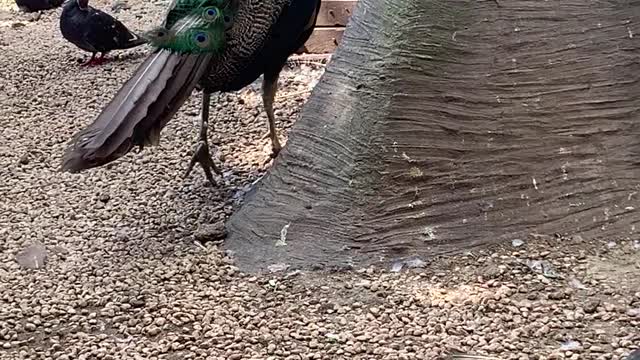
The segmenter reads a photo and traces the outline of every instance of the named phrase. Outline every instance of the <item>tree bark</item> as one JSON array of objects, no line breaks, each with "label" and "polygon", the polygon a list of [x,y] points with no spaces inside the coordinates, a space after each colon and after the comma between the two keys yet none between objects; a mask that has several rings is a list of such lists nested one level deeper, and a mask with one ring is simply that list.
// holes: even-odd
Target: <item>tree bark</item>
[{"label": "tree bark", "polygon": [[566,0],[562,1],[360,0],[341,44],[289,136],[288,144],[268,173],[229,221],[226,248],[232,251],[242,269],[249,271],[265,270],[269,265],[282,263],[292,267],[360,265],[415,256],[425,258],[518,238],[523,240],[535,235],[579,234],[584,238],[623,238],[638,235],[640,178],[638,133],[640,101],[640,1]]}]

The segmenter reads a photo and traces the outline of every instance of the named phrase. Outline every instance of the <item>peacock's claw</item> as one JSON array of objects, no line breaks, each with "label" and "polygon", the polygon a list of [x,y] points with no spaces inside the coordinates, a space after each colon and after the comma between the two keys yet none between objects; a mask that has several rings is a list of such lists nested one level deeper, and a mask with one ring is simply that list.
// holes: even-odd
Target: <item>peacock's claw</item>
[{"label": "peacock's claw", "polygon": [[277,139],[276,140],[275,142],[272,142],[272,150],[270,154],[271,159],[272,158],[276,158],[280,152],[282,148],[282,147]]},{"label": "peacock's claw", "polygon": [[276,134],[275,140],[271,140],[271,135],[268,131],[266,134],[261,137],[261,140],[265,140],[269,139],[271,144],[271,149],[270,158],[276,158],[277,156],[280,152],[282,148],[282,145],[281,145],[279,140]]},{"label": "peacock's claw", "polygon": [[219,175],[221,174],[221,172],[213,160],[210,154],[208,144],[204,141],[200,141],[197,146],[194,154],[191,159],[188,167],[185,174],[185,178],[189,176],[194,167],[196,163],[200,164],[204,171],[207,179],[212,186],[214,186],[218,183],[214,179],[212,171]]}]

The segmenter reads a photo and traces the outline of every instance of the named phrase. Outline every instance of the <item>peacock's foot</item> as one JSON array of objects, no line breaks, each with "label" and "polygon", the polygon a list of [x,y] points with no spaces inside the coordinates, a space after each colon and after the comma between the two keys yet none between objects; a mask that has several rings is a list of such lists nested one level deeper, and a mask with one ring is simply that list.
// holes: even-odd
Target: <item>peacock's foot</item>
[{"label": "peacock's foot", "polygon": [[[276,158],[277,156],[280,152],[282,148],[282,146],[276,135],[275,140],[271,140],[271,149],[270,158]],[[263,140],[271,139],[271,135],[270,133],[267,133],[260,139]]]},{"label": "peacock's foot", "polygon": [[272,150],[270,156],[272,158],[276,158],[280,152],[282,148],[281,144],[280,143],[276,137],[275,141],[272,141],[272,145],[271,148]]},{"label": "peacock's foot", "polygon": [[185,174],[185,177],[189,176],[194,167],[196,163],[200,164],[204,171],[207,179],[212,186],[218,185],[214,178],[213,173],[214,172],[220,176],[221,172],[214,162],[210,154],[208,144],[204,141],[200,141],[197,146],[194,154],[191,159],[188,167]]}]

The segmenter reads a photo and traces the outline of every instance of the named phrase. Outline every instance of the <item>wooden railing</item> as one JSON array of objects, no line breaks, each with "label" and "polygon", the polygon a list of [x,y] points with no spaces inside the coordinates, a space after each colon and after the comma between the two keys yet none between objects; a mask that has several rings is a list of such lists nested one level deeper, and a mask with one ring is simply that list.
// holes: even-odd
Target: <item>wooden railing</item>
[{"label": "wooden railing", "polygon": [[323,0],[318,16],[315,30],[300,52],[311,54],[322,54],[333,53],[340,42],[346,25],[358,0]]}]

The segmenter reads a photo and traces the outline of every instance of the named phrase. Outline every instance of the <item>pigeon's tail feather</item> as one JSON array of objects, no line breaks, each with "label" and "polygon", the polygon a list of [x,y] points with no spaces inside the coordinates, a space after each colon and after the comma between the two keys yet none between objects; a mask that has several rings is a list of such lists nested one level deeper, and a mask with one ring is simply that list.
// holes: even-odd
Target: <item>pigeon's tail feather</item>
[{"label": "pigeon's tail feather", "polygon": [[208,53],[196,54],[181,54],[165,50],[158,50],[149,56],[138,68],[133,75],[122,87],[93,123],[75,135],[70,145],[66,150],[62,162],[62,171],[77,172],[86,169],[103,165],[115,160],[129,152],[133,146],[154,145],[158,143],[161,130],[190,95],[200,78],[207,70],[212,54]]},{"label": "pigeon's tail feather", "polygon": [[139,46],[149,42],[144,38],[135,33],[131,32],[133,36],[130,40],[123,44],[122,45],[121,49],[127,49]]}]

